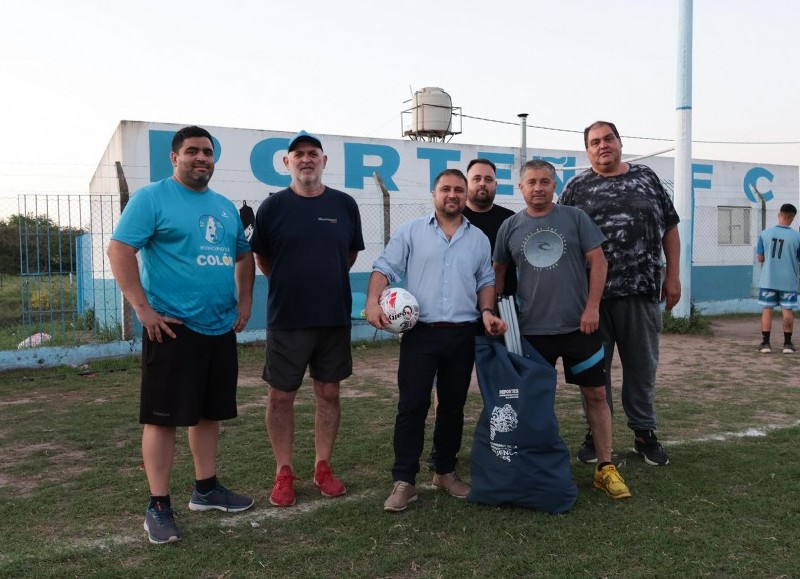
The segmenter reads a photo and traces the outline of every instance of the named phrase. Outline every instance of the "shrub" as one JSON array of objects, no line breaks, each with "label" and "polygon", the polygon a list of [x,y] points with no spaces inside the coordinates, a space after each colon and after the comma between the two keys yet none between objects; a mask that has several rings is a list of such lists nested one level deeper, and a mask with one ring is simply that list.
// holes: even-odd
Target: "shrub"
[{"label": "shrub", "polygon": [[690,308],[690,316],[687,318],[680,318],[673,316],[672,311],[665,311],[662,313],[663,333],[712,335],[710,323],[707,318],[702,315],[692,302]]}]

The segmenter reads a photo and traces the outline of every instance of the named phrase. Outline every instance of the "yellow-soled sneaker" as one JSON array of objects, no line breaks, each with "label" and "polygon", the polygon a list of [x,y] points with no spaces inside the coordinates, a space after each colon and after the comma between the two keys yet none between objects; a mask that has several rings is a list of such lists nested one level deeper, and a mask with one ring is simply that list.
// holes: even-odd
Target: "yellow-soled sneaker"
[{"label": "yellow-soled sneaker", "polygon": [[594,487],[603,490],[614,499],[621,499],[631,497],[631,494],[624,480],[613,464],[609,464],[600,469],[595,471],[594,476]]}]

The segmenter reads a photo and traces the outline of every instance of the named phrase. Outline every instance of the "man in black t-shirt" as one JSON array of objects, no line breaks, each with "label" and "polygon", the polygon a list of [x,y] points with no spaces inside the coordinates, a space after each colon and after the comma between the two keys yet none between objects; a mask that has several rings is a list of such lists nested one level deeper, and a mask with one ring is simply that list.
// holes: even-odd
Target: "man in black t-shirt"
[{"label": "man in black t-shirt", "polygon": [[[478,158],[469,162],[467,170],[468,189],[467,205],[463,213],[468,220],[482,231],[489,238],[492,254],[494,250],[496,237],[501,224],[509,217],[515,214],[513,210],[494,204],[497,189],[496,174],[496,166],[491,160]],[[507,269],[504,281],[504,295],[515,295],[517,285],[516,268],[511,264]]]},{"label": "man in black t-shirt", "polygon": [[269,384],[266,415],[266,424],[277,466],[275,481],[269,500],[274,507],[285,507],[295,505],[293,457],[294,425],[294,400],[307,370],[312,380],[316,407],[314,437],[315,465],[313,482],[325,497],[338,497],[347,493],[344,484],[334,475],[330,461],[340,421],[340,381],[352,374],[351,337],[351,313],[352,299],[349,272],[364,244],[358,205],[350,195],[323,185],[322,176],[327,160],[318,137],[302,131],[290,140],[284,164],[291,176],[290,187],[269,197],[259,206],[250,242],[258,267],[268,279],[266,359],[262,378]]}]

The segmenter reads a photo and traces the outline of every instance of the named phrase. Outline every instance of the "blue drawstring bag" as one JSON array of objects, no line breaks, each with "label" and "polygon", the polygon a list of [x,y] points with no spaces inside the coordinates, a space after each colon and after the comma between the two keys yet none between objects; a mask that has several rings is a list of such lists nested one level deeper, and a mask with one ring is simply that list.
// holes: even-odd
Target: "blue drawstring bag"
[{"label": "blue drawstring bag", "polygon": [[512,504],[553,513],[567,512],[575,503],[579,491],[572,477],[569,451],[560,435],[554,409],[556,381],[556,371],[525,339],[521,340],[523,355],[510,354],[500,338],[476,336],[476,370],[484,407],[475,429],[470,460],[471,490],[467,498],[471,502],[493,505]]}]

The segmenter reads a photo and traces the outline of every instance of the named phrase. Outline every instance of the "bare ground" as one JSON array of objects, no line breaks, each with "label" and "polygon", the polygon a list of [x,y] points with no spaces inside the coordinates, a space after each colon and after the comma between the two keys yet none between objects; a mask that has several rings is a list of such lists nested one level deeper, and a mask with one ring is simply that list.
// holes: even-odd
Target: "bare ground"
[{"label": "bare ground", "polygon": [[[783,355],[777,347],[783,342],[779,318],[774,319],[772,344],[777,352],[767,355],[758,353],[756,347],[761,339],[759,316],[739,316],[713,319],[711,336],[662,334],[657,382],[657,409],[662,432],[674,441],[692,439],[724,432],[739,432],[746,429],[796,424],[800,418],[797,402],[800,391],[800,354]],[[343,385],[343,396],[359,395],[359,381],[364,380],[385,384],[388,390],[396,392],[397,347],[378,347],[358,350],[354,356],[354,376]],[[557,406],[564,401],[568,414],[581,413],[577,404],[577,388],[565,384],[559,367]],[[621,374],[617,356],[612,371],[615,391],[614,398],[620,415],[619,393]],[[624,430],[624,420],[617,418],[614,428]],[[479,392],[477,380],[473,374],[472,392]]]},{"label": "bare ground", "polygon": [[[800,355],[758,354],[756,347],[760,340],[759,319],[756,315],[716,319],[712,321],[713,336],[662,334],[658,375],[657,408],[661,425],[659,436],[667,444],[714,436],[733,436],[748,430],[757,430],[800,424],[800,410],[797,403],[800,392]],[[80,451],[63,448],[55,440],[45,445],[7,445],[0,462],[0,483],[0,487],[14,486],[24,496],[43,484],[51,484],[69,474],[79,474]],[[368,346],[358,345],[354,348],[354,375],[342,384],[341,397],[350,399],[385,395],[386,404],[395,404],[398,344],[390,342]],[[240,414],[261,413],[266,401],[266,386],[261,377],[263,359],[258,349],[252,349],[242,362],[240,372]],[[578,443],[583,425],[577,387],[565,384],[559,373],[556,408],[562,428],[568,430],[570,447]],[[38,403],[46,404],[80,395],[80,391],[60,393],[49,389],[45,392],[27,391],[22,396],[6,398],[0,402],[0,407],[30,408]],[[7,468],[19,460],[37,453],[49,456],[45,467],[34,478],[10,475]],[[471,398],[466,418],[468,423],[475,423],[481,405],[478,394]],[[620,408],[615,424],[615,439],[619,436],[628,437]],[[619,405],[619,360],[614,366],[615,402]],[[304,386],[297,399],[313,403],[312,389]],[[773,346],[781,343],[780,324],[777,319],[773,325]],[[472,391],[479,392],[477,381],[473,376]],[[6,433],[0,429],[0,439],[6,438]],[[94,399],[93,403],[102,403],[103,399]]]},{"label": "bare ground", "polygon": [[[712,321],[713,336],[666,334],[661,335],[660,358],[658,377],[660,382],[673,382],[697,373],[699,367],[710,371],[716,369],[735,379],[751,380],[762,371],[772,371],[777,367],[788,367],[780,363],[785,361],[789,368],[799,368],[800,354],[789,356],[778,353],[771,355],[757,354],[756,348],[761,338],[758,318],[753,316],[721,318]],[[392,384],[396,384],[397,350],[393,348],[363,349],[364,356],[354,356],[354,375],[376,379]],[[782,340],[781,332],[774,332],[773,345],[780,344]],[[473,373],[472,390],[478,392],[477,381]],[[612,371],[619,372],[619,360],[617,356]],[[780,327],[776,319],[775,330]],[[559,375],[559,384],[564,382]]]}]

